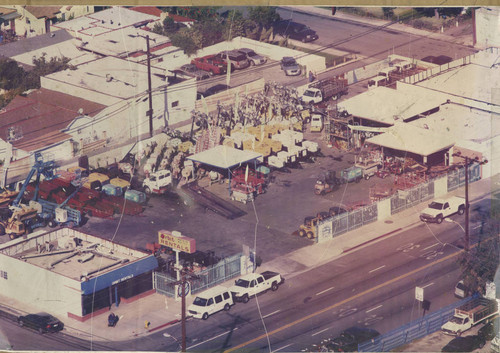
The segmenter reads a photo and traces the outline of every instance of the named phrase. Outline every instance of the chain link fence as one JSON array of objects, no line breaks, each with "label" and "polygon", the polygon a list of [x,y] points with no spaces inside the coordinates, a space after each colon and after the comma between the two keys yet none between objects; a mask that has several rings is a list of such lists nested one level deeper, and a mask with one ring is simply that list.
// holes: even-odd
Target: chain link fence
[{"label": "chain link fence", "polygon": [[[242,253],[223,259],[211,267],[194,274],[199,278],[191,280],[191,293],[194,294],[202,291],[223,282],[240,275],[241,271],[241,261]],[[154,272],[153,279],[154,288],[159,293],[171,297],[175,297],[175,289],[176,279],[167,274],[159,272]]]}]

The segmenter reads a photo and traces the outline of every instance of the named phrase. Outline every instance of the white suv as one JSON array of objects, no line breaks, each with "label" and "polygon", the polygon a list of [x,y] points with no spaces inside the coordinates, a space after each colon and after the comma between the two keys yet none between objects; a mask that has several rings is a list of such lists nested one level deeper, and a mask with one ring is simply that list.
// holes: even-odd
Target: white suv
[{"label": "white suv", "polygon": [[259,65],[265,64],[267,60],[268,59],[256,53],[253,49],[246,48],[245,48],[238,49],[238,53],[239,52],[246,56],[250,63],[250,66]]}]

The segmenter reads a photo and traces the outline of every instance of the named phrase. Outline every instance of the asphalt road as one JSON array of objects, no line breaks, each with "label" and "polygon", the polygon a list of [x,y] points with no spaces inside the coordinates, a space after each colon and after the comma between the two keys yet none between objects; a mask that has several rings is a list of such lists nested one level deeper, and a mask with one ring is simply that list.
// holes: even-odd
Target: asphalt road
[{"label": "asphalt road", "polygon": [[[285,351],[297,351],[323,339],[334,336],[344,329],[353,325],[373,328],[383,333],[420,317],[423,313],[414,297],[415,286],[425,287],[425,298],[431,302],[431,312],[454,301],[453,290],[460,273],[455,259],[460,249],[454,245],[463,234],[461,229],[454,224],[428,225],[419,223],[412,228],[288,280],[277,292],[271,292],[252,300],[247,304],[237,304],[228,312],[217,313],[205,321],[190,319],[187,324],[187,350],[218,351],[231,349],[268,350],[268,344],[274,351],[283,346]],[[169,336],[163,338],[172,340],[165,348],[175,350],[177,344],[171,337],[181,338],[179,325],[164,330]]]}]

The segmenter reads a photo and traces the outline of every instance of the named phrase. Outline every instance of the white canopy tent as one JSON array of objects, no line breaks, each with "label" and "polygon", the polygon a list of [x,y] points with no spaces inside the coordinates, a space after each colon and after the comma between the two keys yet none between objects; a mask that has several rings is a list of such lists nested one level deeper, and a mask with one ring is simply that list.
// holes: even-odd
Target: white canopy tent
[{"label": "white canopy tent", "polygon": [[[241,150],[223,145],[219,145],[211,149],[187,157],[188,160],[210,166],[215,168],[227,170],[229,180],[231,179],[231,168],[244,165],[247,163],[254,162],[256,166],[257,159],[262,158],[262,154],[248,150]],[[232,184],[229,181],[229,186]]]}]

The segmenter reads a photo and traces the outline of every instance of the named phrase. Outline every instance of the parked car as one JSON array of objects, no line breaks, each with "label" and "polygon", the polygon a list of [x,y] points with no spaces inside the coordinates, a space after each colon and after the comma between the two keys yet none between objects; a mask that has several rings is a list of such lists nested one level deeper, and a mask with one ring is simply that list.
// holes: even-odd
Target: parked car
[{"label": "parked car", "polygon": [[47,313],[42,312],[37,314],[29,314],[25,316],[19,316],[17,321],[18,321],[19,326],[24,326],[32,328],[36,330],[41,334],[48,332],[57,332],[63,330],[64,324],[53,316]]},{"label": "parked car", "polygon": [[250,62],[249,61],[245,55],[237,51],[225,51],[221,52],[218,54],[221,58],[226,64],[227,66],[229,59],[229,64],[232,72],[236,69],[242,69],[246,68],[250,66]]},{"label": "parked car", "polygon": [[333,339],[329,341],[326,345],[329,351],[340,352],[350,352],[357,351],[359,343],[362,343],[372,339],[380,335],[380,333],[374,329],[358,327],[352,327],[343,331],[338,337]]},{"label": "parked car", "polygon": [[206,71],[211,75],[222,74],[226,73],[227,66],[221,59],[219,56],[213,55],[208,55],[203,57],[192,59],[191,64],[195,65],[198,69]]},{"label": "parked car", "polygon": [[466,288],[463,280],[461,280],[456,284],[454,293],[455,297],[462,299],[466,297]]},{"label": "parked car", "polygon": [[478,335],[470,335],[472,336],[459,337],[452,339],[447,345],[442,348],[442,352],[471,352],[479,348],[481,348],[486,344],[485,338]]},{"label": "parked car", "polygon": [[283,70],[284,71],[286,76],[297,76],[301,74],[301,68],[293,57],[283,57],[280,63],[281,70]]},{"label": "parked car", "polygon": [[170,71],[181,78],[196,78],[197,81],[209,78],[210,74],[207,72],[198,68],[196,65],[192,64],[184,64],[186,65],[182,65],[180,68]]},{"label": "parked car", "polygon": [[205,98],[218,93],[226,90],[230,88],[228,85],[222,84],[217,84],[211,87],[210,87],[203,92],[199,92],[200,96],[199,100],[200,98],[201,100],[201,96],[205,97]]},{"label": "parked car", "polygon": [[318,39],[319,38],[316,32],[307,26],[303,24],[291,21],[292,20],[284,20],[273,23],[274,33],[283,36],[285,36],[291,39],[298,40],[302,42],[310,42]]},{"label": "parked car", "polygon": [[264,57],[256,53],[253,49],[245,48],[238,49],[238,53],[239,52],[246,56],[247,59],[249,60],[250,66],[259,65],[261,65],[267,62],[267,58]]},{"label": "parked car", "polygon": [[478,330],[478,335],[482,337],[486,340],[489,341],[493,339],[500,331],[500,317],[496,317],[495,319],[487,323],[482,327]]}]

